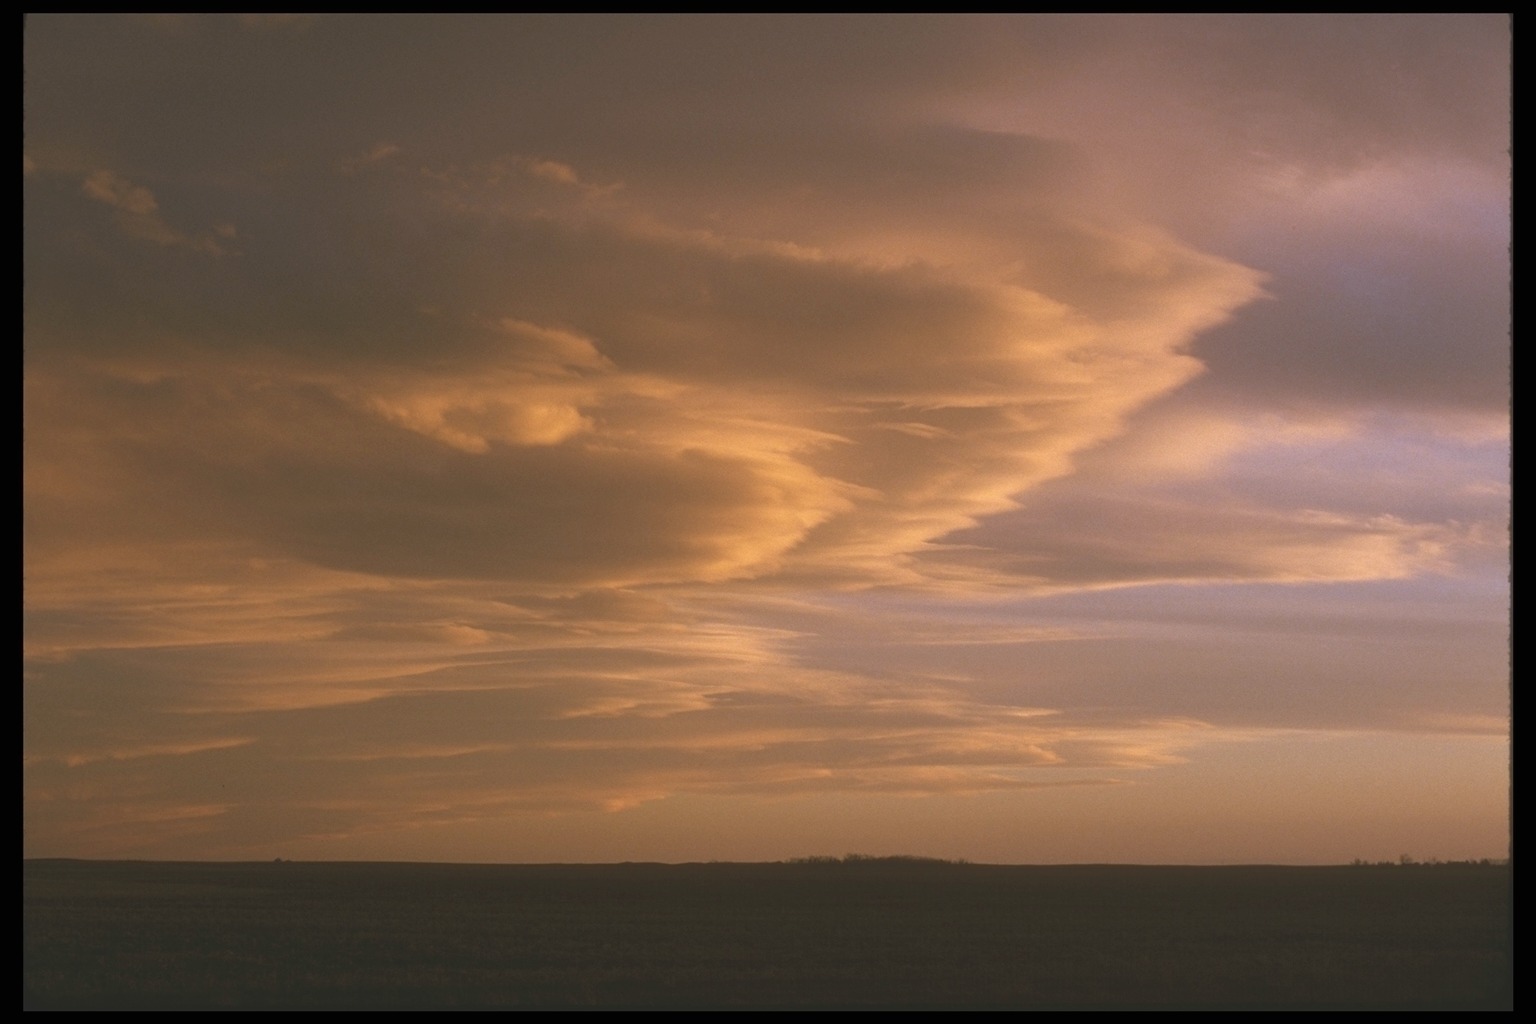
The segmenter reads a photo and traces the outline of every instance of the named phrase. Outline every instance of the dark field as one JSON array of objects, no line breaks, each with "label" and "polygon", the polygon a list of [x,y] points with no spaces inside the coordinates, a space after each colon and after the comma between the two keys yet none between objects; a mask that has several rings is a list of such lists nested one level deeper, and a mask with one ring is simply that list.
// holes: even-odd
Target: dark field
[{"label": "dark field", "polygon": [[33,861],[24,863],[25,1008],[976,1008],[1512,1008],[1510,867],[1469,865],[1379,868],[1251,867],[1001,866],[871,860],[851,863],[519,866],[328,863],[172,863]]}]

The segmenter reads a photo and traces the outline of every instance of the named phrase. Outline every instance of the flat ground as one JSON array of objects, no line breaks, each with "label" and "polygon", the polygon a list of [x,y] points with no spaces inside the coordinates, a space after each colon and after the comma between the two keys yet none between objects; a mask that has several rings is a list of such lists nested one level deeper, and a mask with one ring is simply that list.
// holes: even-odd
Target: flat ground
[{"label": "flat ground", "polygon": [[24,1004],[26,1008],[1176,1008],[1512,1008],[1511,869],[1506,866],[1334,867],[999,866],[870,860],[803,864],[456,865],[331,863],[182,863],[34,861],[24,863]]}]

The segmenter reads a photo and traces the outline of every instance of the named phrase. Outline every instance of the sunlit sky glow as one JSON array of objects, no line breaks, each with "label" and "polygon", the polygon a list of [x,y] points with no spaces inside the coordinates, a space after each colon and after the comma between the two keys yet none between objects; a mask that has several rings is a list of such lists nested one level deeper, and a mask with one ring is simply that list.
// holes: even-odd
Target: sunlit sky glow
[{"label": "sunlit sky glow", "polygon": [[518,861],[755,860],[861,851],[994,861],[1295,862],[1504,856],[1509,796],[1509,24],[1504,16],[994,17],[32,17],[25,31],[25,853],[30,856]]}]

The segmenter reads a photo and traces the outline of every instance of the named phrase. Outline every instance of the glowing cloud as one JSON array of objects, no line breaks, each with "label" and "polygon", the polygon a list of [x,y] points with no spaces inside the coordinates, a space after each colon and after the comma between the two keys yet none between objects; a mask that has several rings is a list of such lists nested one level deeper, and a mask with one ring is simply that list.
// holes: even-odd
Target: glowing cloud
[{"label": "glowing cloud", "polygon": [[26,787],[29,854],[477,856],[514,831],[501,855],[630,859],[624,822],[796,807],[795,836],[834,836],[859,818],[818,805],[853,793],[886,830],[941,807],[1079,808],[1134,849],[1152,829],[1112,823],[1185,813],[1178,786],[1207,778],[1213,822],[1234,798],[1203,765],[1299,737],[1335,736],[1361,759],[1387,748],[1359,737],[1413,731],[1484,740],[1501,712],[1507,506],[1507,171],[1501,19],[1018,18],[29,18],[25,189]]}]

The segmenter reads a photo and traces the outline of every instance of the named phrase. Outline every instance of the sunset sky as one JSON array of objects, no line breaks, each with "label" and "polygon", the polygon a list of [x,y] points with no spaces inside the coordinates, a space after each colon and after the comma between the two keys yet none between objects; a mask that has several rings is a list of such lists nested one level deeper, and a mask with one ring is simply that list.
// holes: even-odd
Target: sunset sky
[{"label": "sunset sky", "polygon": [[1012,862],[1324,862],[1505,856],[1509,802],[1510,24],[1498,16],[349,17],[30,16],[24,48],[25,855],[122,858],[519,861],[756,860],[855,852]]}]

